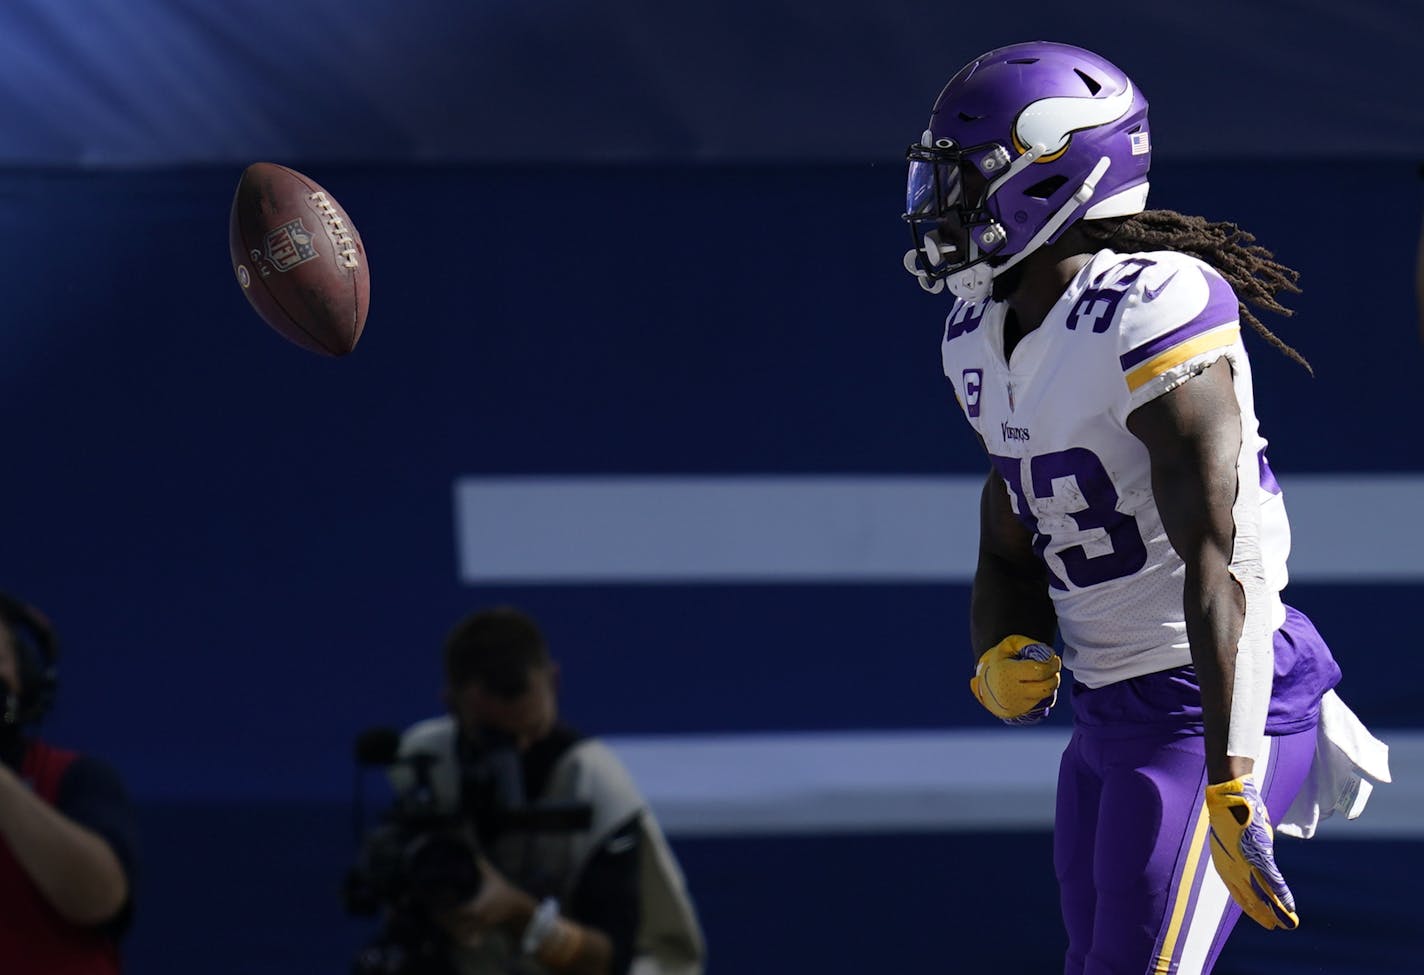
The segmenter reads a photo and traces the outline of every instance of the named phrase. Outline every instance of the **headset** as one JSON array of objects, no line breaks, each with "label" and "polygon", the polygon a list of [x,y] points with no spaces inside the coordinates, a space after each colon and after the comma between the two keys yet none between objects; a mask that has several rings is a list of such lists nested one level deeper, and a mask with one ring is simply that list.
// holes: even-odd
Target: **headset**
[{"label": "headset", "polygon": [[37,724],[53,705],[57,688],[57,663],[59,652],[53,629],[47,617],[36,608],[10,595],[0,592],[0,622],[12,637],[21,687],[17,707],[0,711],[0,723],[21,726]]}]

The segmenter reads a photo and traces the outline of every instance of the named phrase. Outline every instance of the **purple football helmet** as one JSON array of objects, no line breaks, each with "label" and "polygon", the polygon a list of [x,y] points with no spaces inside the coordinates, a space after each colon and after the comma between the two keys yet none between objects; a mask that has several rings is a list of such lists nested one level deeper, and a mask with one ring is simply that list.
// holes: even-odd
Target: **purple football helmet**
[{"label": "purple football helmet", "polygon": [[915,244],[905,257],[905,266],[927,291],[937,292],[947,285],[956,296],[977,301],[989,296],[992,279],[1041,247],[1055,242],[1074,221],[1136,214],[1146,207],[1150,153],[1146,98],[1125,73],[1100,56],[1072,45],[1042,41],[1017,44],[990,51],[965,65],[940,92],[921,142],[908,148],[907,220]]}]

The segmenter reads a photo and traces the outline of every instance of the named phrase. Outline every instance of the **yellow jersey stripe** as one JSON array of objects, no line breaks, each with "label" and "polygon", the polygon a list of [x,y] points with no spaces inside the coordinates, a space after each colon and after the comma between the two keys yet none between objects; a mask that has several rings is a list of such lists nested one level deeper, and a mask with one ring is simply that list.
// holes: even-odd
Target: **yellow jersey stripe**
[{"label": "yellow jersey stripe", "polygon": [[1185,341],[1155,356],[1126,374],[1125,378],[1130,391],[1134,391],[1157,376],[1203,352],[1234,344],[1240,335],[1240,325],[1233,323],[1212,330]]},{"label": "yellow jersey stripe", "polygon": [[1152,975],[1169,975],[1177,942],[1181,936],[1183,920],[1196,883],[1199,864],[1203,856],[1207,854],[1206,839],[1209,823],[1206,806],[1203,802],[1189,847],[1189,851],[1172,905],[1170,922],[1159,953],[1152,970]]}]

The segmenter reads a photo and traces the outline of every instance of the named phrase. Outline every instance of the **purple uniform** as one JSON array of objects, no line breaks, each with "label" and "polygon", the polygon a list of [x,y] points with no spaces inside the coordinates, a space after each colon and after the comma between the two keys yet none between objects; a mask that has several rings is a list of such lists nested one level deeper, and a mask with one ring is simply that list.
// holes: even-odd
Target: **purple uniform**
[{"label": "purple uniform", "polygon": [[[1212,865],[1202,795],[1206,781],[1200,694],[1190,666],[1093,688],[1073,685],[1074,732],[1060,765],[1054,839],[1054,864],[1069,941],[1065,972],[1070,974],[1208,973],[1240,914]],[[1285,625],[1274,634],[1276,675],[1264,748],[1254,772],[1273,821],[1281,820],[1301,785],[1315,756],[1317,715],[1321,693],[1339,679],[1339,672],[1322,638],[1304,615],[1288,607]]]},{"label": "purple uniform", "polygon": [[[904,264],[928,292],[955,295],[942,341],[943,366],[963,413],[982,441],[1042,566],[1073,684],[1074,733],[1061,761],[1054,843],[1071,975],[1201,975],[1210,969],[1244,902],[1264,927],[1298,922],[1259,811],[1305,836],[1332,810],[1357,816],[1368,793],[1361,780],[1388,781],[1385,751],[1332,693],[1339,670],[1311,622],[1282,602],[1290,537],[1284,496],[1270,470],[1256,416],[1250,364],[1240,338],[1240,306],[1230,280],[1197,255],[1209,254],[1240,283],[1260,256],[1239,244],[1237,229],[1166,211],[1145,216],[1152,140],[1144,94],[1122,70],[1095,53],[1069,45],[1038,41],[997,48],[965,64],[942,90],[921,139],[909,148],[905,213],[913,241]],[[1134,412],[1189,382],[1221,382],[1223,370],[1195,379],[1225,359],[1240,423],[1231,500],[1228,571],[1243,595],[1244,619],[1236,649],[1225,755],[1256,760],[1249,780],[1208,784],[1202,709],[1183,605],[1187,567],[1168,536],[1154,488],[1153,456],[1127,425]],[[986,708],[1012,723],[1028,713],[1013,694],[1047,678],[1008,678],[1007,639],[982,658],[973,689]],[[1014,626],[994,591],[975,622]],[[1169,438],[1163,409],[1146,416],[1153,443]],[[987,586],[1010,585],[991,557],[984,574]],[[1202,226],[1221,237],[1217,251],[1197,244]],[[1234,473],[1214,458],[1206,462],[1214,482]],[[1229,806],[1259,813],[1245,830]],[[1201,448],[1208,437],[1189,434],[1180,446]],[[1092,242],[1121,239],[1122,254]],[[1040,663],[1013,673],[1052,673]],[[1065,237],[1081,221],[1095,229]],[[1009,300],[1020,317],[1009,331]]]},{"label": "purple uniform", "polygon": [[1166,535],[1152,491],[1148,450],[1126,427],[1131,411],[1180,385],[1221,357],[1230,360],[1242,423],[1232,569],[1248,596],[1244,639],[1271,644],[1275,680],[1261,683],[1259,719],[1264,725],[1255,776],[1273,818],[1284,815],[1311,767],[1320,697],[1340,676],[1328,649],[1307,618],[1281,602],[1290,539],[1283,495],[1268,466],[1254,411],[1250,366],[1241,342],[1236,297],[1217,273],[1197,259],[1169,252],[1125,255],[1103,250],[1083,268],[1041,326],[1003,356],[1004,304],[959,300],[948,317],[942,348],[943,365],[967,419],[982,438],[1046,567],[1068,668],[1073,672],[1074,735],[1061,763],[1055,827],[1055,866],[1069,938],[1067,974],[1206,973],[1240,913],[1212,867],[1203,798],[1206,775],[1200,690],[1195,682],[1183,608],[1185,565]]}]

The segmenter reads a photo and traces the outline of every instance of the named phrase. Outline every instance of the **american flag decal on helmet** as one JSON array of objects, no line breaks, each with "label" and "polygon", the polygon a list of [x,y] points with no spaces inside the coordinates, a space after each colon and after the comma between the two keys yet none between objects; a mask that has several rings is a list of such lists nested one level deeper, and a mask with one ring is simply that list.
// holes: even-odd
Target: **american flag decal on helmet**
[{"label": "american flag decal on helmet", "polygon": [[1150,142],[1148,132],[1134,132],[1129,134],[1132,155],[1140,155],[1147,154],[1150,150]]}]

